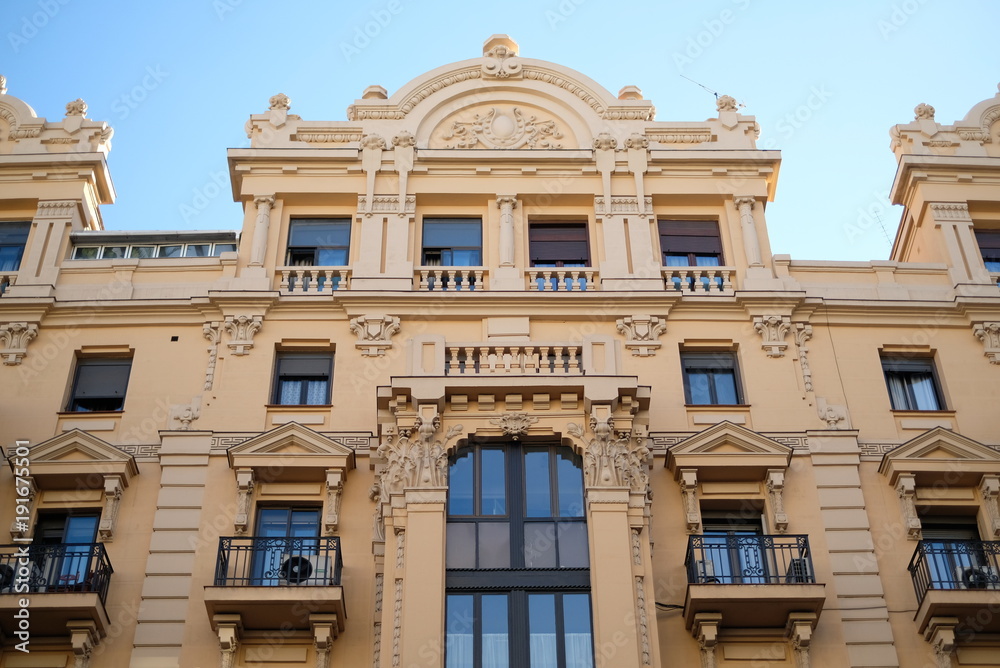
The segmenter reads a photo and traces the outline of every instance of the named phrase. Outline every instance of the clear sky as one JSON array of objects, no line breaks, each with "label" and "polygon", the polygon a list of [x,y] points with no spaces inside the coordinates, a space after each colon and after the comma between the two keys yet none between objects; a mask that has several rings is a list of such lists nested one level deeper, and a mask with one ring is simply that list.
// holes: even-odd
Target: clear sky
[{"label": "clear sky", "polygon": [[761,125],[760,147],[781,149],[783,158],[776,198],[766,209],[772,250],[799,259],[846,260],[886,259],[892,245],[870,213],[877,213],[891,239],[902,211],[886,199],[896,169],[887,134],[892,125],[912,121],[917,103],[934,105],[941,124],[961,119],[974,104],[996,94],[1000,73],[996,36],[1000,4],[994,0],[850,0],[817,3],[798,0],[706,0],[701,2],[580,0],[479,2],[396,0],[273,3],[260,0],[177,0],[173,2],[116,2],[92,0],[4,0],[0,73],[7,76],[9,93],[25,100],[41,116],[60,121],[68,101],[82,97],[89,105],[88,118],[108,121],[116,130],[109,162],[119,200],[102,210],[106,229],[239,229],[243,216],[226,183],[226,148],[247,146],[243,127],[250,113],[263,113],[272,94],[289,94],[293,112],[306,120],[346,120],[346,109],[369,84],[381,84],[391,93],[416,76],[444,64],[481,56],[483,41],[494,33],[508,33],[519,43],[521,56],[553,61],[582,72],[615,93],[624,85],[638,85],[657,108],[656,121],[700,121],[715,115],[714,97],[681,74],[739,100]]}]

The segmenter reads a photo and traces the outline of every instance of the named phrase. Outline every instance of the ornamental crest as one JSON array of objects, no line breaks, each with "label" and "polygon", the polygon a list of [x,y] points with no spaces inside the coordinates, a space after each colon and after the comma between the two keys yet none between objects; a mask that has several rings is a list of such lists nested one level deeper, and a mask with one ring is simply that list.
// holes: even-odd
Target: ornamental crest
[{"label": "ornamental crest", "polygon": [[556,140],[562,139],[563,135],[552,120],[539,121],[537,115],[526,116],[516,106],[509,113],[494,107],[484,114],[476,114],[472,122],[454,121],[441,137],[447,142],[446,147],[463,149],[476,148],[481,144],[487,148],[498,149],[537,148],[548,149],[563,148]]},{"label": "ornamental crest", "polygon": [[519,436],[526,433],[530,426],[538,422],[538,418],[522,412],[504,413],[501,417],[490,419],[490,423],[500,427],[505,435],[512,436],[513,440],[518,440]]}]

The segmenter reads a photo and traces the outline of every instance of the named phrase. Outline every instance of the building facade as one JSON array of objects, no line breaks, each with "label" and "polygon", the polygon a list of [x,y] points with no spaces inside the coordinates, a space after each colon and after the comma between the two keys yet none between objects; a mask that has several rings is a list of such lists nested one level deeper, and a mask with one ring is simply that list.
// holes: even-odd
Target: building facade
[{"label": "building facade", "polygon": [[0,85],[0,438],[9,466],[0,469],[0,520],[11,541],[0,549],[0,667],[341,667],[1000,666],[1000,286],[1000,95],[987,99],[953,125],[939,124],[927,104],[890,134],[899,165],[891,195],[904,211],[889,261],[802,261],[771,253],[764,214],[775,193],[781,154],[755,147],[759,126],[726,95],[704,122],[654,121],[654,106],[632,85],[617,95],[562,65],[522,57],[510,37],[487,39],[482,56],[435,69],[393,93],[370,86],[339,121],[303,121],[280,93],[245,125],[252,147],[228,151],[232,193],[245,210],[241,231],[105,231],[99,209],[116,199],[106,163],[112,131],[75,100],[62,121],[47,121]]}]

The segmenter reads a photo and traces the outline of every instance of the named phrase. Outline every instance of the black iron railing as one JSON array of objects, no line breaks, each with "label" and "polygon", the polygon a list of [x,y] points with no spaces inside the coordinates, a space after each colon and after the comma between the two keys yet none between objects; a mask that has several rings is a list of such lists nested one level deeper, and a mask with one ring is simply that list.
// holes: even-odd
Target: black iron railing
[{"label": "black iron railing", "polygon": [[812,583],[816,582],[809,549],[808,537],[804,535],[723,535],[690,535],[685,563],[689,583],[702,584],[771,584]]},{"label": "black iron railing", "polygon": [[102,603],[106,603],[110,579],[113,569],[103,543],[87,544],[68,544],[46,545],[33,544],[0,546],[0,594],[15,594],[69,592],[97,592]]},{"label": "black iron railing", "polygon": [[215,586],[327,586],[340,584],[342,563],[339,537],[318,537],[308,538],[286,537],[221,537],[220,541],[215,578]]},{"label": "black iron railing", "polygon": [[1000,590],[1000,541],[936,540],[921,540],[918,544],[908,568],[910,571],[919,605],[929,590],[957,590],[961,589],[984,590]]}]

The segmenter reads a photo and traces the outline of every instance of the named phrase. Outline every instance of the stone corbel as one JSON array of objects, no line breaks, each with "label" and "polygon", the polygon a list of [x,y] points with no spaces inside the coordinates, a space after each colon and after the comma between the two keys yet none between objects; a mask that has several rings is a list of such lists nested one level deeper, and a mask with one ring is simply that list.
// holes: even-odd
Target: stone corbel
[{"label": "stone corbel", "polygon": [[355,347],[362,351],[363,356],[375,357],[384,355],[385,350],[393,348],[392,336],[400,331],[400,319],[394,316],[384,315],[365,315],[354,318],[350,321],[350,330],[357,335],[358,339]]},{"label": "stone corbel", "polygon": [[697,613],[694,617],[694,622],[692,630],[694,637],[699,641],[702,668],[716,668],[716,647],[718,643],[718,633],[722,618],[722,613]]},{"label": "stone corbel", "polygon": [[786,634],[791,643],[797,668],[810,668],[809,652],[811,640],[811,635],[816,625],[817,617],[816,613],[800,613],[792,612],[789,616],[786,626]]},{"label": "stone corbel", "polygon": [[787,532],[788,526],[788,518],[783,505],[784,469],[770,469],[767,471],[766,484],[771,503],[772,516],[770,520],[771,525],[777,534],[783,534]]},{"label": "stone corbel", "polygon": [[314,614],[309,615],[310,624],[312,629],[314,645],[316,649],[316,668],[329,668],[332,643],[337,637],[339,630],[336,614]]},{"label": "stone corbel", "polygon": [[1000,539],[1000,497],[1000,476],[994,475],[984,475],[979,488],[983,498],[983,504],[985,508],[989,534],[988,540],[996,540]]},{"label": "stone corbel", "polygon": [[984,355],[989,359],[990,363],[1000,365],[1000,322],[982,322],[973,324],[973,333],[982,343],[984,347]]},{"label": "stone corbel", "polygon": [[[643,179],[648,167],[648,155],[649,139],[644,135],[634,133],[625,141],[629,171],[634,175],[638,211],[639,218],[645,218],[646,214],[644,205],[645,200]],[[611,206],[609,198],[606,205]]]},{"label": "stone corbel", "polygon": [[239,469],[236,471],[237,493],[237,508],[234,521],[234,533],[241,536],[247,534],[251,504],[255,484],[254,471],[248,468],[246,469]]},{"label": "stone corbel", "polygon": [[771,315],[753,317],[754,329],[762,338],[762,347],[769,357],[782,357],[787,346],[784,339],[791,327],[790,319],[786,316]]},{"label": "stone corbel", "polygon": [[685,506],[687,532],[690,534],[695,534],[700,532],[702,523],[697,495],[697,469],[682,469],[680,472],[680,484]]},{"label": "stone corbel", "polygon": [[243,631],[241,618],[239,614],[215,614],[213,618],[217,631],[220,649],[220,668],[235,668],[237,653]]},{"label": "stone corbel", "polygon": [[915,476],[912,474],[904,474],[899,476],[896,487],[896,490],[900,500],[903,519],[907,530],[907,537],[911,540],[920,540],[922,531],[921,522],[917,513],[915,505]]},{"label": "stone corbel", "polygon": [[[24,481],[25,485],[15,486],[15,492],[16,496],[15,501],[18,506],[24,506],[24,512],[20,512],[20,507],[16,513],[16,517],[24,517],[31,518],[33,511],[34,503],[37,497],[38,489],[33,478],[29,476],[17,479]],[[11,539],[16,542],[27,537],[29,533],[29,525],[27,521],[20,519],[15,519],[12,523],[10,530]]]},{"label": "stone corbel", "polygon": [[3,346],[0,350],[0,356],[3,360],[3,364],[9,366],[20,365],[27,352],[28,344],[37,337],[38,329],[37,324],[24,322],[10,322],[0,325],[0,342]]},{"label": "stone corbel", "polygon": [[608,133],[601,133],[593,140],[594,152],[597,169],[601,175],[604,194],[604,211],[606,216],[610,216],[612,209],[612,200],[611,177],[615,167],[615,153],[618,143],[614,137]]},{"label": "stone corbel", "polygon": [[113,542],[114,534],[123,488],[123,481],[120,475],[105,475],[104,480],[104,488],[105,506],[100,519],[99,532],[100,537],[103,542]]},{"label": "stone corbel", "polygon": [[275,195],[256,196],[253,201],[256,206],[256,214],[249,266],[263,266],[269,232],[270,214],[275,201]]},{"label": "stone corbel", "polygon": [[243,315],[239,316],[228,316],[225,321],[224,327],[229,334],[231,339],[228,345],[234,355],[241,356],[247,354],[254,345],[253,341],[254,335],[262,328],[262,317],[255,315]]},{"label": "stone corbel", "polygon": [[616,321],[618,332],[626,336],[625,348],[632,350],[633,356],[652,356],[661,345],[657,340],[659,336],[665,332],[666,328],[665,320],[652,315],[632,315]]},{"label": "stone corbel", "polygon": [[74,668],[89,668],[93,651],[99,642],[100,638],[94,621],[86,620],[71,620],[66,623],[70,634],[71,644],[74,656]]},{"label": "stone corbel", "polygon": [[[399,195],[398,214],[401,218],[406,215],[406,200],[408,176],[412,170],[414,162],[416,139],[410,132],[404,130],[392,138],[391,142],[394,148],[393,153],[394,168],[398,175],[399,187]],[[369,206],[371,206],[369,198]]]},{"label": "stone corbel", "polygon": [[325,535],[332,536],[337,532],[339,523],[339,518],[342,500],[343,480],[343,471],[340,469],[328,469],[326,472],[326,479],[325,483],[327,496],[325,505],[324,520],[324,527]]},{"label": "stone corbel", "polygon": [[952,668],[953,664],[951,657],[956,645],[955,629],[959,621],[956,617],[932,617],[924,633],[926,640],[932,645],[939,668]]},{"label": "stone corbel", "polygon": [[382,153],[386,146],[385,140],[377,134],[367,134],[362,137],[360,141],[362,168],[366,173],[366,202],[365,215],[371,217],[374,198],[376,173],[381,169]]}]

